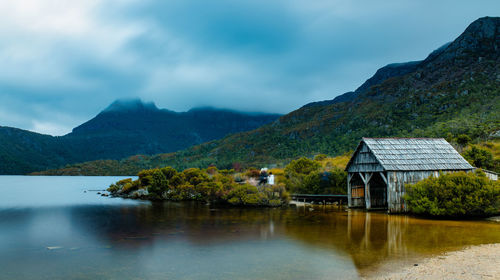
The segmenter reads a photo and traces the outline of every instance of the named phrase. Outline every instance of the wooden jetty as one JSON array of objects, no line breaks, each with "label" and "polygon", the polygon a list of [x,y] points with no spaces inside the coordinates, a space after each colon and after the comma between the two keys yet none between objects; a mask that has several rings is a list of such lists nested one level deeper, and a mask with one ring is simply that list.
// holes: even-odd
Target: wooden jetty
[{"label": "wooden jetty", "polygon": [[338,203],[339,205],[346,204],[348,200],[348,199],[347,195],[324,194],[291,194],[291,198],[295,201],[307,203],[307,202],[312,203],[320,203],[324,204],[329,203]]}]

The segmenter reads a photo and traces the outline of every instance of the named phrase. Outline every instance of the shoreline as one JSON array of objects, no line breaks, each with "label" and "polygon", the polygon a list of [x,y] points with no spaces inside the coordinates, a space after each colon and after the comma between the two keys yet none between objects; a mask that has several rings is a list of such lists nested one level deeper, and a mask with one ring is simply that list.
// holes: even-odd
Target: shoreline
[{"label": "shoreline", "polygon": [[418,265],[412,265],[406,264],[402,266],[394,266],[391,271],[383,275],[381,271],[376,271],[366,276],[361,279],[373,280],[406,279],[406,280],[415,279],[500,279],[500,243],[494,243],[488,244],[469,246],[457,251],[451,251],[443,254],[430,257],[425,257],[418,262]]}]

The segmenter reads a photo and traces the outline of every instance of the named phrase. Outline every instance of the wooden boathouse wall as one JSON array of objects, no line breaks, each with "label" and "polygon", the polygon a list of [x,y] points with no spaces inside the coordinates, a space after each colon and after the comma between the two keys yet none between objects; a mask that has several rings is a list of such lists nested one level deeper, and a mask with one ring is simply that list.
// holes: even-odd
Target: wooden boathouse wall
[{"label": "wooden boathouse wall", "polygon": [[348,175],[347,181],[348,203],[349,207],[372,209],[386,209],[390,213],[406,212],[408,210],[403,197],[406,193],[405,184],[412,184],[432,176],[438,177],[441,172],[469,171],[474,169],[452,146],[443,139],[413,138],[363,138],[355,151],[346,168]]}]

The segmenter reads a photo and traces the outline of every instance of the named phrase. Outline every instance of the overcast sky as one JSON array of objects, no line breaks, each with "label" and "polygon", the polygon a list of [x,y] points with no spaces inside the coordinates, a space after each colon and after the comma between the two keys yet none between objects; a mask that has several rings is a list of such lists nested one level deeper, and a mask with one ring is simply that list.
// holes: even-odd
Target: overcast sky
[{"label": "overcast sky", "polygon": [[0,0],[0,124],[55,135],[67,134],[74,127],[90,119],[116,99],[138,97],[146,101],[154,101],[158,107],[182,112],[196,106],[210,106],[248,111],[287,113],[309,102],[329,99],[355,89],[381,67],[389,63],[424,59],[428,53],[456,37],[474,20],[483,16],[498,16],[500,1],[485,1],[319,0],[118,0]]}]

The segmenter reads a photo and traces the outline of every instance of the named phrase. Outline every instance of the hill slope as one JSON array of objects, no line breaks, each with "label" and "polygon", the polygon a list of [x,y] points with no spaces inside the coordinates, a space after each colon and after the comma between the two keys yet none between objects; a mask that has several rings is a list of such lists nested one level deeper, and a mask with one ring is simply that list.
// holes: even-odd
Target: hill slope
[{"label": "hill slope", "polygon": [[347,93],[332,100],[312,103],[281,117],[272,123],[252,131],[234,134],[219,140],[206,143],[172,154],[165,154],[148,157],[134,157],[120,161],[96,162],[78,165],[64,171],[54,171],[54,175],[62,173],[79,174],[98,172],[107,168],[117,174],[134,174],[138,169],[166,165],[171,165],[179,168],[194,167],[205,167],[212,163],[221,168],[230,168],[232,164],[255,165],[284,162],[300,156],[309,156],[319,153],[337,155],[354,148],[361,137],[411,136],[416,137],[450,137],[466,133],[474,139],[483,139],[500,128],[500,18],[485,17],[474,21],[457,39],[433,52],[423,61],[389,65],[381,69],[356,91]]},{"label": "hill slope", "polygon": [[[153,103],[147,104],[143,103],[139,100],[129,100],[127,101],[116,101],[94,118],[76,128],[64,138],[72,143],[75,148],[82,147],[79,153],[85,153],[94,159],[120,159],[130,155],[141,154],[150,155],[162,152],[173,152],[216,139],[219,139],[231,133],[252,130],[277,119],[280,115],[272,114],[254,114],[211,108],[196,108],[189,111],[179,113],[163,109],[158,109]],[[98,145],[90,150],[86,147]]]},{"label": "hill slope", "polygon": [[147,104],[137,100],[122,100],[115,102],[92,119],[85,123],[73,129],[71,133],[61,137],[55,137],[8,127],[0,127],[0,174],[22,174],[59,167],[72,163],[101,159],[118,159],[137,154],[143,154],[150,155],[165,152],[172,152],[205,142],[224,137],[228,134],[254,129],[277,119],[280,115],[272,114],[265,114],[243,113],[234,111],[210,108],[196,108],[186,112],[179,113],[163,109],[159,109],[152,103]]}]

